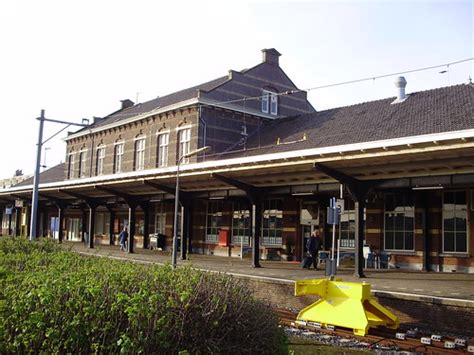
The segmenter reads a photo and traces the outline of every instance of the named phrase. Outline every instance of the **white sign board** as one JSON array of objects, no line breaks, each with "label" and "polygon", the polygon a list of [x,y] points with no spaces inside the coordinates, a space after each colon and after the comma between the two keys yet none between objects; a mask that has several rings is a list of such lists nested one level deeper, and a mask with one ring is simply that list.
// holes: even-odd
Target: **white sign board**
[{"label": "white sign board", "polygon": [[336,199],[336,207],[339,208],[341,215],[344,211],[344,199]]},{"label": "white sign board", "polygon": [[17,199],[16,201],[15,199],[15,207],[19,208],[23,207],[23,200],[21,200]]}]

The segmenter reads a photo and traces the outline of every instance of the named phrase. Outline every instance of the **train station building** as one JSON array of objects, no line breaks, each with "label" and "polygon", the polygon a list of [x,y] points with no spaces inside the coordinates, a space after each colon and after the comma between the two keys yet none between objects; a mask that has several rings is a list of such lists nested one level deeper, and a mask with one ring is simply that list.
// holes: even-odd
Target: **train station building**
[{"label": "train station building", "polygon": [[[264,49],[262,62],[249,69],[234,71],[212,81],[142,103],[122,100],[120,109],[66,136],[65,162],[44,172],[40,175],[38,234],[78,242],[85,241],[91,248],[98,244],[116,244],[119,232],[127,225],[132,241],[128,249],[158,247],[168,251],[172,245],[176,180],[179,169],[179,201],[177,233],[180,237],[180,251],[185,258],[187,252],[235,257],[250,254],[250,263],[257,268],[261,259],[288,261],[301,260],[305,252],[305,240],[315,228],[322,234],[324,250],[332,248],[332,225],[327,224],[327,209],[330,197],[337,197],[343,205],[340,224],[335,227],[340,255],[354,256],[356,275],[363,276],[364,250],[369,250],[380,266],[412,270],[474,272],[474,86],[470,83],[419,92],[407,92],[405,78],[397,78],[393,97],[324,111],[317,111],[281,68],[279,64],[280,53],[274,49]],[[31,209],[32,179],[0,191],[1,231],[3,235],[29,235]],[[195,155],[191,154],[204,147],[210,147]]]}]

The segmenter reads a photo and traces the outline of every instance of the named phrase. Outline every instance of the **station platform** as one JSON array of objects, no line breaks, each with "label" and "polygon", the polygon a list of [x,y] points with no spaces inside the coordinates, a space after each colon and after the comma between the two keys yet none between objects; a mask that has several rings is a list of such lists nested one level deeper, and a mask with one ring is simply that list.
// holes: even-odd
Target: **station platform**
[{"label": "station platform", "polygon": [[[348,282],[368,282],[371,286],[372,295],[382,304],[392,310],[406,327],[424,327],[470,337],[474,339],[474,274],[403,271],[399,269],[364,269],[365,278],[355,278],[353,269],[337,269],[336,277]],[[244,281],[254,288],[256,297],[267,300],[276,307],[298,310],[313,302],[314,296],[294,297],[294,280],[326,278],[324,270],[302,269],[299,262],[273,261],[260,261],[262,268],[252,268],[250,258],[223,257],[197,254],[188,254],[188,260],[180,260],[178,255],[178,265],[190,265],[197,269],[230,274]],[[171,253],[136,248],[134,253],[129,253],[119,250],[119,246],[98,244],[92,250],[79,242],[63,242],[63,248],[85,255],[132,261],[147,264],[165,264],[171,262]]]},{"label": "station platform", "polygon": [[[337,271],[337,276],[346,281],[360,282],[364,281],[371,284],[373,292],[381,292],[419,296],[436,297],[462,301],[472,301],[474,306],[474,274],[405,271],[398,269],[364,269],[365,278],[357,278],[353,276],[353,269],[342,268]],[[188,260],[180,260],[178,253],[178,265],[190,264],[197,269],[228,273],[238,276],[278,281],[286,283],[292,283],[296,280],[302,279],[325,278],[324,270],[302,269],[299,262],[273,261],[260,260],[261,268],[251,268],[251,260],[247,258],[242,259],[234,257],[213,256],[197,254],[188,254]],[[94,249],[90,249],[82,243],[76,242],[63,242],[64,247],[80,253],[109,257],[147,263],[165,264],[171,262],[171,254],[155,250],[147,250],[135,247],[134,253],[129,253],[119,250],[119,246],[101,245],[96,245]]]}]

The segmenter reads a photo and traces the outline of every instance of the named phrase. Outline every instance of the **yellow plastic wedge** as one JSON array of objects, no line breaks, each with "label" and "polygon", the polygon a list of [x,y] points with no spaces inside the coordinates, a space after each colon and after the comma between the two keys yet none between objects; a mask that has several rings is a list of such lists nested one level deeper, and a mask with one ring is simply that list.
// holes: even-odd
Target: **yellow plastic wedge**
[{"label": "yellow plastic wedge", "polygon": [[316,279],[312,280],[299,280],[295,282],[295,296],[310,295],[318,295],[322,298],[301,310],[298,315],[297,320],[301,321],[318,323],[324,327],[330,325],[354,329],[354,334],[363,336],[367,334],[370,327],[384,326],[396,330],[399,326],[399,320],[394,314],[380,304],[371,296],[370,285],[364,282],[360,283],[352,282],[344,282],[339,279],[334,281],[326,279]]}]

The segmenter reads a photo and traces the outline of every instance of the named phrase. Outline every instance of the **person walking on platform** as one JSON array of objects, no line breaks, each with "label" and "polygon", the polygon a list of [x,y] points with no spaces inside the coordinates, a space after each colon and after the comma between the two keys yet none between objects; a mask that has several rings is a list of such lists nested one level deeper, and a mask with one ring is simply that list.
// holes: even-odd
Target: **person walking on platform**
[{"label": "person walking on platform", "polygon": [[[311,257],[312,263],[315,269],[318,269],[318,252],[321,248],[322,242],[319,234],[319,230],[315,229],[308,240],[306,246],[307,250]],[[307,266],[308,270],[311,266],[311,263]]]},{"label": "person walking on platform", "polygon": [[119,236],[120,250],[122,251],[126,251],[126,245],[128,238],[127,226],[126,228],[125,226]]}]

